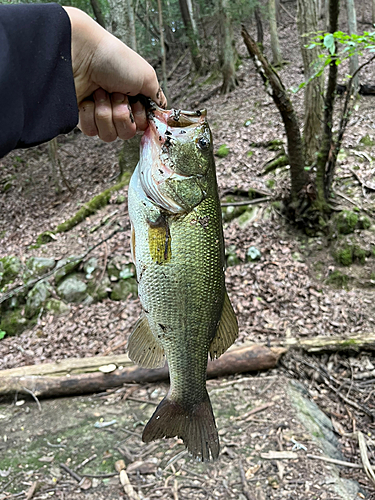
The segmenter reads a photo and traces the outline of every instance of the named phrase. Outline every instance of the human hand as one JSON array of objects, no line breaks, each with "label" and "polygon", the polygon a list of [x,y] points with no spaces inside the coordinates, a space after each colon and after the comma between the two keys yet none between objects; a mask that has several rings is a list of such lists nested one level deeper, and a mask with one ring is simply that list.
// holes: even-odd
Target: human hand
[{"label": "human hand", "polygon": [[161,107],[165,107],[167,103],[156,76],[154,69],[139,55],[108,32],[82,11],[73,7],[64,7],[70,19],[72,30],[72,59],[73,73],[79,111],[79,126],[83,133],[89,136],[97,135],[106,142],[111,142],[117,138],[128,139],[134,136],[137,130],[145,130],[147,126],[147,120],[145,110],[140,102],[129,104],[128,95],[133,96],[142,94],[156,102]]}]

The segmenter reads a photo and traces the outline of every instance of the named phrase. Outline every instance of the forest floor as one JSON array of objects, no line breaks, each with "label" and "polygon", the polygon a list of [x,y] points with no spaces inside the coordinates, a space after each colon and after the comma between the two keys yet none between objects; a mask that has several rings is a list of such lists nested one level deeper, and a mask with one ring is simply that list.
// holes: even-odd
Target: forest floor
[{"label": "forest floor", "polygon": [[[284,337],[329,336],[349,336],[375,332],[375,257],[345,269],[333,259],[333,239],[325,234],[310,237],[292,227],[275,206],[270,203],[255,206],[248,220],[241,223],[236,219],[224,224],[226,247],[231,247],[241,263],[228,267],[226,274],[227,288],[239,321],[240,333],[237,343],[251,340],[269,345]],[[60,192],[56,192],[47,144],[25,151],[15,151],[0,161],[0,186],[8,186],[0,192],[0,256],[17,255],[23,262],[30,256],[62,258],[82,252],[103,240],[120,226],[123,230],[95,249],[90,256],[96,256],[103,267],[109,258],[118,256],[130,262],[129,234],[130,230],[126,201],[127,187],[114,195],[108,205],[68,232],[57,234],[55,240],[38,248],[32,248],[39,234],[56,226],[75,214],[84,203],[114,183],[119,171],[118,158],[123,145],[121,141],[106,144],[97,139],[73,133],[59,139],[58,157],[61,167],[57,174]],[[276,139],[285,140],[283,125],[271,98],[265,93],[260,80],[239,39],[237,46],[243,62],[238,70],[239,88],[224,97],[215,92],[206,100],[206,96],[220,84],[219,80],[207,83],[205,77],[193,81],[183,65],[176,70],[169,87],[173,106],[185,109],[207,108],[216,150],[224,143],[229,147],[229,155],[216,161],[220,194],[236,189],[272,191],[273,200],[279,199],[288,187],[288,170],[284,168],[264,176],[260,175],[263,165],[277,153],[252,145]],[[124,352],[124,345],[140,312],[139,300],[129,297],[125,302],[104,301],[88,305],[72,305],[70,315],[57,318],[48,314],[40,317],[34,327],[15,337],[6,337],[0,341],[0,369],[45,362],[71,357],[83,357]],[[346,403],[328,387],[317,373],[322,366],[334,377],[353,382],[344,392],[347,398],[364,403],[374,412],[375,398],[371,383],[354,382],[356,374],[374,372],[375,359],[371,354],[361,352],[350,356],[336,355],[303,359],[290,356],[272,375],[299,378],[306,383],[314,400],[335,423],[334,428],[342,443],[345,459],[358,462],[358,449],[345,434],[360,430],[370,438],[370,461],[375,459],[375,424],[368,415]],[[357,236],[375,242],[375,191],[364,186],[374,184],[375,162],[375,95],[359,98],[348,126],[339,160],[334,187],[338,208],[352,209],[354,205],[373,218],[371,228]],[[218,424],[223,438],[223,460],[212,466],[194,465],[194,471],[185,470],[192,491],[173,493],[179,470],[183,477],[185,468],[179,458],[162,478],[164,486],[146,498],[240,498],[239,458],[250,482],[256,479],[257,462],[237,446],[246,448],[240,437],[242,428],[227,419],[222,421],[219,410]],[[261,466],[260,484],[267,483],[265,493],[258,492],[256,498],[335,498],[328,488],[318,482],[322,463],[300,459],[300,455],[281,473],[279,462]],[[286,385],[278,381],[261,394],[266,398],[258,401],[256,394],[266,389],[261,376],[245,382],[253,406],[282,399],[284,405],[276,411],[277,404],[255,423],[246,439],[267,444],[266,449],[283,449],[283,429],[289,432],[293,416],[287,402]],[[297,85],[304,78],[295,25],[284,12],[281,23],[280,40],[288,64],[279,72],[287,89]],[[361,470],[345,469],[342,474],[357,479],[363,488],[357,498],[375,498],[375,489]],[[231,399],[239,412],[248,410],[240,385],[219,400],[217,407],[225,407],[225,399]],[[113,485],[112,493],[70,493],[64,498],[121,498],[119,485]],[[350,278],[346,288],[330,286],[326,281],[336,269]],[[364,83],[375,84],[375,68],[373,64],[364,70],[360,80]],[[246,252],[251,245],[261,251],[261,259],[255,262],[246,262]],[[291,96],[302,123],[303,96],[302,91]],[[158,388],[135,388],[137,398],[146,399]],[[160,446],[154,467],[165,467],[174,449],[163,459]],[[20,414],[18,406],[0,412],[14,418],[15,426]],[[142,456],[135,443],[140,436],[133,436],[125,446]],[[139,406],[131,403],[138,423],[146,418],[139,415]],[[205,478],[203,486],[194,482],[197,475]],[[0,471],[0,496],[5,481]],[[44,403],[53,414],[53,401]],[[140,484],[143,475],[138,471],[135,481]],[[220,382],[210,382],[210,388],[220,387]],[[308,453],[317,454],[315,443]],[[29,411],[36,419],[37,413],[35,407]],[[118,203],[119,195],[124,195],[125,202]],[[304,440],[296,430],[295,439]],[[343,80],[345,67],[339,70]],[[232,413],[234,421],[241,414]],[[290,435],[286,449],[290,450]]]}]

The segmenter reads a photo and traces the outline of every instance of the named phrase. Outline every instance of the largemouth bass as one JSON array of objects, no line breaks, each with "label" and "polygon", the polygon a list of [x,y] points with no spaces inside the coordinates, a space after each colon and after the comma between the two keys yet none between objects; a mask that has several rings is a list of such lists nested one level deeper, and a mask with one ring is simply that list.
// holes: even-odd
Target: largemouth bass
[{"label": "largemouth bass", "polygon": [[129,188],[129,214],[132,225],[131,247],[137,274],[139,296],[143,311],[129,339],[128,346],[129,357],[140,366],[152,368],[163,366],[167,358],[170,374],[170,390],[161,402],[144,429],[142,438],[144,442],[177,436],[181,438],[191,455],[204,461],[217,458],[219,453],[219,440],[211,403],[206,388],[206,372],[208,357],[217,358],[233,343],[238,334],[237,322],[225,288],[224,273],[224,247],[220,204],[218,194],[211,132],[206,119],[206,111],[190,112],[175,110],[165,111],[155,106],[149,114],[149,126],[142,138],[140,160],[133,174]]}]

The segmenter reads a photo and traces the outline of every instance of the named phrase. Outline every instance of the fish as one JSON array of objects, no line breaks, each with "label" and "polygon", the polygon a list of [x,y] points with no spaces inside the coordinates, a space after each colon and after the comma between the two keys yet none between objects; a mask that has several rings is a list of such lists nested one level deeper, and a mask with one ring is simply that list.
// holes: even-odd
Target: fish
[{"label": "fish", "polygon": [[149,124],[141,140],[140,159],[129,184],[128,208],[131,225],[131,251],[136,270],[139,296],[142,312],[128,340],[128,355],[133,362],[145,368],[163,367],[167,359],[170,376],[170,388],[143,430],[142,439],[146,443],[163,438],[180,437],[191,456],[202,461],[216,460],[220,450],[219,438],[212,407],[206,387],[206,374],[208,354],[213,360],[223,354],[238,336],[237,320],[226,290],[225,281],[224,239],[213,151],[213,142],[206,111],[164,110],[154,105],[148,114]]}]

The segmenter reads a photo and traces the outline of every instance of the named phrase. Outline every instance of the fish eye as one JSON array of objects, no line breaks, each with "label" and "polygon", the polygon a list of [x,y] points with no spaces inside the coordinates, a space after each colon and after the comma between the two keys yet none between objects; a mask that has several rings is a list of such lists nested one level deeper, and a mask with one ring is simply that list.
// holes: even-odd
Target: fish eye
[{"label": "fish eye", "polygon": [[205,137],[201,137],[198,141],[197,143],[198,147],[202,150],[207,150],[209,148],[210,144],[210,143]]}]

